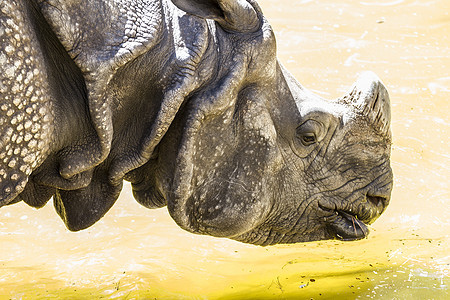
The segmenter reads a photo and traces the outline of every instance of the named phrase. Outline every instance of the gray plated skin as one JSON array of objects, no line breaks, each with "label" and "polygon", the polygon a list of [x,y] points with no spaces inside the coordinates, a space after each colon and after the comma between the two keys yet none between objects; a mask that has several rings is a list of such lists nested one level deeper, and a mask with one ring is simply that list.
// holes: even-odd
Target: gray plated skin
[{"label": "gray plated skin", "polygon": [[53,195],[55,208],[69,229],[75,231],[87,228],[100,219],[116,201],[124,179],[132,182],[134,198],[147,208],[167,206],[172,217],[181,227],[191,232],[235,239],[244,242],[263,245],[330,239],[355,240],[369,234],[366,225],[374,221],[385,209],[390,199],[393,178],[390,166],[390,108],[388,92],[374,73],[363,73],[347,95],[335,100],[325,100],[304,89],[277,60],[273,31],[254,0],[7,0],[0,3],[0,206],[23,201],[34,207],[43,207]]}]

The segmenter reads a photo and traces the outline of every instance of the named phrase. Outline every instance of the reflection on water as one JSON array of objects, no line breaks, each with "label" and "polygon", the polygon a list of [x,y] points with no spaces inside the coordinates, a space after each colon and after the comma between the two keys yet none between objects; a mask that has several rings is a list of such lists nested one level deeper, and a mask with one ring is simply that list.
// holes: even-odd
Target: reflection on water
[{"label": "reflection on water", "polygon": [[356,298],[439,299],[448,298],[450,252],[449,248],[450,192],[448,187],[450,163],[448,137],[449,126],[450,68],[450,0],[423,1],[403,0],[325,1],[261,1],[260,2],[277,35],[279,57],[302,84],[326,97],[333,98],[341,96],[362,70],[374,70],[388,86],[393,107],[393,130],[394,138],[392,162],[395,176],[395,185],[391,205],[383,216],[374,223],[369,239],[348,243],[333,241],[263,247],[248,245],[228,240],[194,235],[182,231],[170,218],[165,209],[147,210],[133,200],[127,185],[116,206],[97,225],[78,233],[68,232],[50,205],[38,211],[21,204],[0,209],[0,298],[112,298],[243,299],[288,298],[341,299]]}]

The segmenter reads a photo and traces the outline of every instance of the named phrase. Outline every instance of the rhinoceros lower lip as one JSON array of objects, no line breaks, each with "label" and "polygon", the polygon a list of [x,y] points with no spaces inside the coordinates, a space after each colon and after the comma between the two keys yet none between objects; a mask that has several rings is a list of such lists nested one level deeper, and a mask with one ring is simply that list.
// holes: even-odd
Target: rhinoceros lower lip
[{"label": "rhinoceros lower lip", "polygon": [[330,234],[334,235],[337,239],[345,241],[350,241],[362,239],[366,237],[369,233],[369,229],[365,223],[359,219],[357,214],[352,212],[335,209],[330,209],[323,206],[319,205],[320,208],[325,211],[331,213],[331,216],[326,218],[327,224],[327,228]]}]

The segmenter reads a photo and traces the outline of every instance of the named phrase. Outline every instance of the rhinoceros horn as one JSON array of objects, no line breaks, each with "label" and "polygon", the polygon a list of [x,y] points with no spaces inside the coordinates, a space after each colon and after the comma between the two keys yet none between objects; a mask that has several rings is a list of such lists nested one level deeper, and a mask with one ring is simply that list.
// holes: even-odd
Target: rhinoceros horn
[{"label": "rhinoceros horn", "polygon": [[370,121],[378,132],[386,136],[390,136],[390,121],[391,117],[390,104],[390,99],[387,91],[380,79],[372,72],[365,72],[361,74],[348,95],[339,100],[350,104],[355,107],[357,113],[361,115]]},{"label": "rhinoceros horn", "polygon": [[[346,119],[364,119],[370,122],[375,130],[380,134],[389,138],[390,136],[390,121],[391,117],[390,100],[387,90],[379,77],[373,72],[367,71],[360,74],[357,80],[350,89],[348,93],[342,97],[334,100],[335,103],[342,104],[346,107],[345,110]],[[325,104],[330,105],[329,102],[319,97],[303,87],[283,65],[282,70],[290,89],[296,100],[298,108],[302,108],[307,111],[311,105],[305,107],[306,98],[311,103],[316,103],[311,107],[318,107]],[[336,112],[340,108],[334,107]],[[301,110],[299,114],[305,114]]]},{"label": "rhinoceros horn", "polygon": [[171,0],[177,7],[190,14],[203,18],[216,20],[224,29],[240,32],[246,32],[258,30],[260,23],[257,14],[252,4],[245,0]]}]

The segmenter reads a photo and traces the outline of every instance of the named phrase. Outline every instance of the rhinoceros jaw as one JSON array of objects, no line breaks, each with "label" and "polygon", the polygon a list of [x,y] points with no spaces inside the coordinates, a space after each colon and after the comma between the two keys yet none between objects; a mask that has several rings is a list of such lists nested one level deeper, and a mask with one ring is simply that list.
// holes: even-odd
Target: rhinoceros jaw
[{"label": "rhinoceros jaw", "polygon": [[332,209],[325,207],[319,204],[319,207],[324,211],[330,213],[330,217],[326,217],[326,225],[330,235],[335,237],[340,240],[346,241],[350,241],[362,239],[368,236],[369,230],[366,224],[359,218],[357,213],[350,211],[346,211],[334,208]]},{"label": "rhinoceros jaw", "polygon": [[330,222],[330,227],[332,227],[337,238],[344,241],[348,241],[362,239],[369,235],[369,231],[365,223],[358,219],[357,214],[356,216],[343,211],[336,211],[337,215],[336,219],[331,223]]}]

